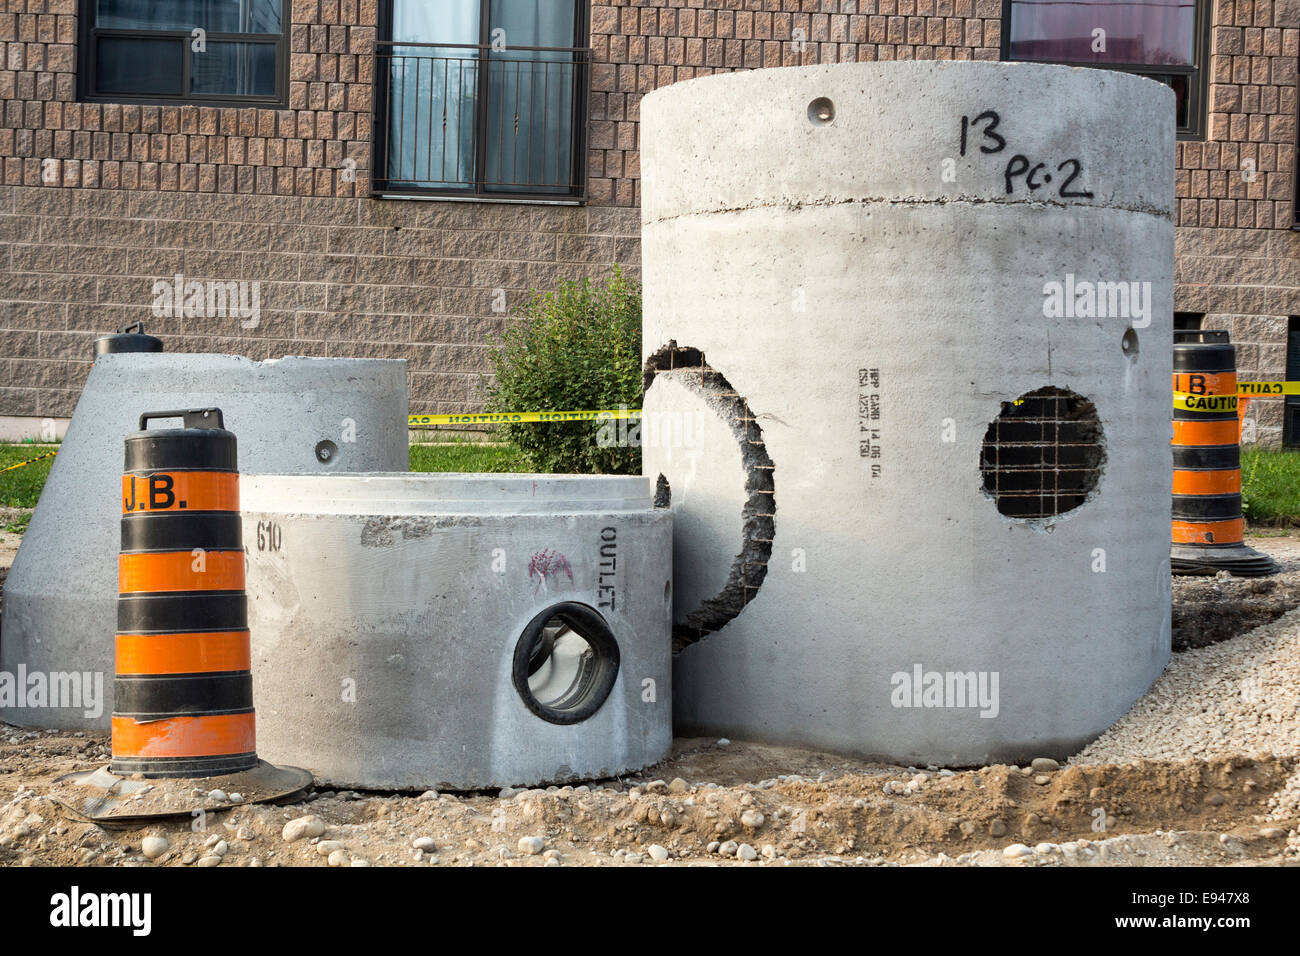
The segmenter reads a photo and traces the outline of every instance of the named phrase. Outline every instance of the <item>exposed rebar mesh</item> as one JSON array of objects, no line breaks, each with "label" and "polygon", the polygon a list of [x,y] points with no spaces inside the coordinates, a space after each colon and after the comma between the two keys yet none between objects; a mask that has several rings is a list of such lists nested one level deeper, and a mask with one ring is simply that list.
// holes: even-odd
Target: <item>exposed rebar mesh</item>
[{"label": "exposed rebar mesh", "polygon": [[1102,428],[1093,403],[1079,394],[1053,387],[1044,387],[1003,405],[1001,414],[989,424],[981,449],[980,464],[984,490],[994,498],[999,512],[1013,518],[1030,519],[1057,516],[1080,506],[1097,485],[1104,459]]},{"label": "exposed rebar mesh", "polygon": [[[699,349],[678,346],[674,339],[647,358],[643,371],[643,389],[647,393],[658,375],[671,374],[686,387],[701,396],[722,417],[738,443],[745,474],[746,501],[742,509],[742,540],[723,590],[711,598],[703,600],[698,607],[679,613],[673,627],[673,653],[724,627],[755,598],[767,574],[773,546],[775,515],[774,465],[766,450],[762,429],[751,407],[722,374],[710,367]],[[671,492],[667,479],[660,474],[655,502],[669,505]]]}]

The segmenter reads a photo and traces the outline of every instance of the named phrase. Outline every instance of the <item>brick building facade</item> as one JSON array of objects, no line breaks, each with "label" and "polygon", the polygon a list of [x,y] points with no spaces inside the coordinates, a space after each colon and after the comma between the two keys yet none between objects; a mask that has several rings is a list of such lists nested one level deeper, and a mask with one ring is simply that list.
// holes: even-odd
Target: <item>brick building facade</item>
[{"label": "brick building facade", "polygon": [[[0,0],[0,417],[36,419],[69,416],[86,376],[94,336],[141,319],[175,351],[222,351],[262,358],[291,354],[408,358],[412,412],[453,411],[477,404],[489,333],[500,330],[527,290],[552,286],[558,277],[604,276],[617,263],[635,272],[639,262],[638,106],[642,95],[665,84],[723,70],[861,60],[1007,58],[1005,0],[616,0],[577,5],[581,73],[569,74],[583,112],[571,125],[578,154],[569,194],[556,186],[533,202],[419,201],[386,197],[410,160],[432,165],[428,146],[394,160],[394,106],[394,0],[286,0],[274,102],[140,101],[97,91],[118,81],[112,72],[87,79],[87,43],[144,42],[111,34],[92,38],[88,4],[72,0]],[[1180,322],[1232,329],[1244,377],[1285,378],[1290,339],[1300,340],[1300,233],[1294,230],[1300,0],[1199,0],[1206,21],[1196,81],[1203,81],[1202,130],[1177,144],[1177,306]],[[177,277],[258,284],[259,315],[254,323],[231,316],[156,315],[156,282]],[[1281,437],[1283,406],[1260,402],[1261,437]],[[416,118],[414,130],[434,141],[437,123]],[[200,89],[202,76],[194,69],[184,89]],[[98,71],[113,48],[96,46]],[[444,111],[441,162],[448,159]]]}]

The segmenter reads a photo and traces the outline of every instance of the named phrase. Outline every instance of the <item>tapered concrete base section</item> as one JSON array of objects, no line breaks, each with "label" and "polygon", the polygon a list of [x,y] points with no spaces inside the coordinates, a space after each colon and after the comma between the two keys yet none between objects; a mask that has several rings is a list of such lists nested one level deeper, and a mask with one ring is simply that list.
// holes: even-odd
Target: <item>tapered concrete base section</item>
[{"label": "tapered concrete base section", "polygon": [[[304,767],[330,786],[402,789],[475,789],[599,778],[644,767],[665,757],[671,744],[670,662],[671,520],[667,510],[653,508],[650,483],[639,477],[492,475],[370,475],[330,477],[252,476],[242,486],[259,756]],[[548,621],[550,609],[576,606],[587,613],[574,627],[593,639],[589,647],[552,628],[546,650],[520,657],[519,646],[530,623]],[[540,715],[536,703],[564,699],[562,724]],[[594,632],[607,627],[617,650],[600,646]],[[600,671],[612,659],[617,669]]]},{"label": "tapered concrete base section", "polygon": [[[0,706],[0,720],[22,725],[71,729],[108,729],[112,705],[124,436],[137,430],[140,413],[202,407],[221,407],[226,426],[237,435],[241,472],[324,473],[407,469],[407,402],[405,361],[289,358],[258,363],[235,355],[125,354],[102,355],[94,365],[39,502],[6,581],[0,627],[0,672],[38,674],[50,687],[42,706]],[[78,691],[55,698],[56,675],[63,675],[63,688]],[[102,688],[102,697],[92,701],[94,687]]]},{"label": "tapered concrete base section", "polygon": [[679,733],[711,733],[923,763],[956,765],[1069,753],[1121,717],[1161,671],[1170,653],[1169,497],[1175,99],[1164,85],[1118,72],[1023,64],[901,62],[750,71],[673,84],[642,102],[644,333],[647,420],[693,422],[705,411],[727,427],[676,430],[694,441],[648,445],[644,473],[671,488],[677,567],[692,569],[675,609],[675,707]]}]

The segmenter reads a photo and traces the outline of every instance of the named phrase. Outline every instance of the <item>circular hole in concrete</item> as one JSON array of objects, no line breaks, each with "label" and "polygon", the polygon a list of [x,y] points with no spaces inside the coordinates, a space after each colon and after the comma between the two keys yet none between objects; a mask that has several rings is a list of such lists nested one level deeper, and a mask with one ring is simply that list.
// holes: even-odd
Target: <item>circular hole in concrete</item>
[{"label": "circular hole in concrete", "polygon": [[1139,339],[1137,333],[1133,328],[1127,329],[1122,338],[1121,347],[1124,354],[1134,361],[1138,356],[1139,352]]},{"label": "circular hole in concrete", "polygon": [[835,120],[835,106],[829,98],[819,97],[810,102],[808,109],[808,119],[814,126],[823,126],[830,125]]},{"label": "circular hole in concrete", "polygon": [[1064,388],[1044,387],[1002,404],[1002,413],[989,424],[981,449],[980,463],[984,492],[995,500],[999,512],[1009,517],[1027,519],[1057,516],[1080,506],[1097,487],[1104,461],[1102,428],[1093,402]]},{"label": "circular hole in concrete", "polygon": [[329,464],[333,462],[337,455],[338,449],[336,444],[330,440],[323,440],[315,446],[315,455],[320,462],[324,464]]},{"label": "circular hole in concrete", "polygon": [[542,611],[526,627],[515,648],[513,678],[516,689],[524,703],[534,714],[551,723],[570,724],[581,722],[596,713],[606,700],[616,680],[620,659],[618,644],[603,617],[591,607],[567,601]]}]

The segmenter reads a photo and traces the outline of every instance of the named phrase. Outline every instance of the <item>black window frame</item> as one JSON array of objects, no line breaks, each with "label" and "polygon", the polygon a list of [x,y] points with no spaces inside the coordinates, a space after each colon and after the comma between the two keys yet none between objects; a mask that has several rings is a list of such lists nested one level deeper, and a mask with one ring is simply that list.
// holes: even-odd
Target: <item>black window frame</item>
[{"label": "black window frame", "polygon": [[1297,96],[1296,127],[1297,131],[1294,155],[1292,193],[1293,202],[1292,206],[1293,220],[1291,227],[1292,230],[1300,231],[1300,57],[1297,57]]},{"label": "black window frame", "polygon": [[1207,140],[1209,119],[1208,103],[1210,38],[1213,7],[1213,0],[1195,0],[1193,51],[1194,66],[1188,67],[1172,65],[1126,64],[1053,60],[1015,60],[1010,55],[1012,9],[1014,0],[1002,0],[1002,14],[1000,34],[1000,60],[1008,62],[1052,63],[1074,67],[1112,70],[1139,75],[1165,75],[1176,74],[1192,76],[1187,88],[1189,121],[1192,125],[1177,130],[1177,140],[1202,141]]},{"label": "black window frame", "polygon": [[[135,30],[97,28],[93,26],[96,0],[78,0],[78,100],[85,102],[123,103],[147,105],[186,105],[246,108],[284,108],[288,107],[289,67],[289,46],[292,0],[280,0],[282,31],[278,34],[255,34],[206,32],[205,42],[252,42],[276,47],[276,92],[274,96],[244,96],[225,94],[188,93],[191,81],[192,31]],[[97,42],[98,37],[117,37],[131,39],[176,39],[181,41],[182,53],[181,76],[182,94],[135,94],[98,91],[95,87],[97,60]]]},{"label": "black window frame", "polygon": [[[370,195],[374,198],[417,198],[474,202],[508,202],[558,205],[581,205],[587,202],[588,170],[589,112],[592,53],[590,42],[590,0],[567,0],[575,6],[574,44],[571,48],[515,47],[524,51],[572,51],[577,68],[574,82],[570,182],[569,193],[557,192],[553,186],[544,191],[487,189],[485,173],[487,162],[486,151],[478,147],[487,137],[490,70],[479,69],[475,113],[474,135],[475,173],[472,189],[434,186],[414,187],[389,186],[385,175],[388,149],[389,105],[388,59],[380,51],[394,47],[426,46],[448,48],[463,46],[459,44],[393,42],[393,0],[380,0],[378,30],[374,60]],[[491,48],[490,0],[480,0],[479,60],[484,63]]]}]

